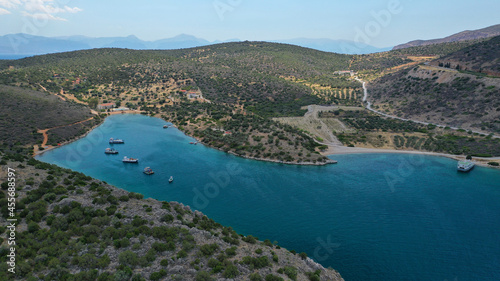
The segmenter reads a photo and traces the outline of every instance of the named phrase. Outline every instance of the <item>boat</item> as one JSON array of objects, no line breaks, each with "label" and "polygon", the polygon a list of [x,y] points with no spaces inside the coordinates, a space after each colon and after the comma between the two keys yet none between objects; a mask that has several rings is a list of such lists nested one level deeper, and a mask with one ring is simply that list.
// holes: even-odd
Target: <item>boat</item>
[{"label": "boat", "polygon": [[104,153],[107,154],[118,154],[119,152],[113,148],[106,148]]},{"label": "boat", "polygon": [[169,183],[172,183],[173,181],[173,177],[172,175],[169,179]]},{"label": "boat", "polygon": [[467,172],[471,170],[475,165],[471,160],[462,160],[457,163],[457,170],[461,172]]},{"label": "boat", "polygon": [[150,167],[146,167],[143,172],[147,175],[151,175],[155,173],[154,172]]},{"label": "boat", "polygon": [[129,158],[126,156],[125,156],[122,161],[125,163],[138,163],[138,160],[140,159],[134,158]]},{"label": "boat", "polygon": [[110,138],[109,141],[110,144],[124,144],[124,141],[122,139],[118,139]]},{"label": "boat", "polygon": [[165,129],[168,128],[168,125],[163,125],[164,130]]}]

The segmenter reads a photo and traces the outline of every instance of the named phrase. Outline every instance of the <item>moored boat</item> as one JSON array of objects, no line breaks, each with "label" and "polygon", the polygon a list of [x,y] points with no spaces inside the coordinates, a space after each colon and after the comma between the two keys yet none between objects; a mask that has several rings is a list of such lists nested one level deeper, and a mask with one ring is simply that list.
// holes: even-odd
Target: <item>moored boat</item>
[{"label": "moored boat", "polygon": [[104,153],[107,154],[118,154],[119,152],[113,148],[106,148]]},{"label": "moored boat", "polygon": [[151,175],[155,173],[154,172],[150,167],[146,167],[143,172],[147,175]]},{"label": "moored boat", "polygon": [[467,172],[474,168],[475,164],[470,160],[462,160],[457,163],[457,170],[461,172]]},{"label": "moored boat", "polygon": [[125,163],[138,163],[138,160],[140,159],[134,158],[129,158],[126,156],[125,156],[122,161]]},{"label": "moored boat", "polygon": [[118,139],[110,138],[109,141],[110,144],[124,144],[124,141],[122,139]]}]

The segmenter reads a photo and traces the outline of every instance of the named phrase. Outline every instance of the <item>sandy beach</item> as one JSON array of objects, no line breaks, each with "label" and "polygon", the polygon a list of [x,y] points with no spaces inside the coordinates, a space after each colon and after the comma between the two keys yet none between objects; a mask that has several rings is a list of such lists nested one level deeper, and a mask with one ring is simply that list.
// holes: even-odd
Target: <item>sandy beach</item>
[{"label": "sandy beach", "polygon": [[[466,156],[464,155],[455,155],[443,153],[421,151],[409,150],[382,149],[371,148],[353,147],[339,146],[329,145],[327,150],[320,153],[323,155],[328,156],[332,156],[346,154],[360,154],[383,153],[388,153],[411,154],[417,154],[444,157],[456,160],[465,160]],[[499,167],[495,167],[487,164],[489,162],[495,162],[500,163],[500,157],[483,158],[481,157],[473,157],[474,163],[479,166],[495,168],[500,169]]]}]

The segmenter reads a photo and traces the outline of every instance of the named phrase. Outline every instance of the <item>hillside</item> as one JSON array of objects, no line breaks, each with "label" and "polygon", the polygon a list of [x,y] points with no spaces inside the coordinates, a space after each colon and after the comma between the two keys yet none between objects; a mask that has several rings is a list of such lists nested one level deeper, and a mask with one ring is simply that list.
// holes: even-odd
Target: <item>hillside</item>
[{"label": "hillside", "polygon": [[[343,280],[337,272],[325,268],[309,259],[305,253],[298,254],[279,247],[268,240],[263,242],[254,237],[238,235],[232,228],[220,225],[199,212],[175,202],[162,202],[151,199],[144,199],[141,194],[127,192],[79,173],[30,159],[18,154],[5,154],[0,151],[1,183],[0,199],[1,213],[0,241],[1,263],[0,280],[7,280],[104,280],[265,280]],[[16,258],[15,279],[8,270],[7,256],[10,252],[6,245],[11,232],[6,228],[8,218],[17,218],[15,238]],[[16,213],[11,215],[8,208],[8,193],[7,168],[14,170],[10,176],[16,178]]]},{"label": "hillside", "polygon": [[403,44],[395,46],[393,49],[394,50],[402,49],[410,47],[430,45],[435,44],[455,42],[462,41],[482,39],[496,36],[500,36],[500,24],[476,30],[469,30],[460,32],[443,38],[428,40],[417,40],[413,41]]},{"label": "hillside", "polygon": [[[189,49],[165,51],[138,51],[122,49],[99,49],[55,54],[0,62],[0,83],[32,89],[44,89],[63,98],[70,96],[94,108],[97,103],[114,102],[119,106],[136,109],[172,122],[187,134],[212,147],[244,157],[299,164],[326,164],[329,160],[318,153],[322,145],[314,141],[312,131],[290,126],[288,122],[278,123],[276,118],[303,116],[307,112],[303,108],[311,104],[361,107],[363,94],[361,83],[347,75],[337,73],[341,70],[357,71],[359,76],[368,79],[382,78],[373,84],[372,98],[380,99],[389,92],[400,91],[396,87],[407,82],[392,84],[395,79],[402,79],[410,69],[424,69],[411,77],[435,79],[442,74],[444,80],[470,75],[466,73],[457,73],[456,77],[448,77],[452,69],[438,69],[435,74],[429,72],[433,66],[420,64],[444,57],[472,45],[476,46],[487,41],[479,40],[416,47],[381,53],[365,55],[343,55],[323,52],[291,45],[261,42],[238,42],[213,45]],[[391,113],[437,123],[450,120],[449,124],[474,129],[495,130],[496,105],[487,104],[492,113],[475,123],[469,118],[454,118],[453,112],[438,107],[440,101],[416,106],[421,111],[398,104],[388,106],[379,101],[374,104]],[[495,81],[485,76],[482,91],[490,91],[494,94]],[[449,100],[457,101],[452,96],[458,86],[445,89]],[[486,109],[484,102],[488,99],[477,100],[475,110]],[[464,109],[469,103],[464,102],[460,110],[472,112]],[[421,89],[415,85],[413,92],[420,93]]]},{"label": "hillside", "polygon": [[395,73],[389,74],[374,81],[369,85],[370,101],[374,104],[374,108],[393,115],[438,124],[445,124],[450,126],[473,130],[478,130],[487,134],[500,132],[500,105],[498,101],[500,97],[500,78],[488,77],[483,74],[464,71],[449,67],[444,67],[443,62],[456,61],[472,70],[480,70],[481,66],[488,70],[498,69],[498,37],[487,41],[481,42],[428,63],[401,70]]},{"label": "hillside", "polygon": [[[152,115],[161,116],[177,125],[189,134],[214,147],[242,156],[291,163],[325,163],[329,160],[318,154],[314,147],[319,146],[308,136],[297,129],[274,122],[269,117],[303,115],[305,111],[300,108],[305,105],[332,103],[351,105],[361,105],[362,90],[360,83],[348,77],[333,72],[348,68],[353,56],[327,53],[290,45],[259,42],[243,42],[222,44],[197,48],[171,51],[138,51],[118,49],[103,49],[64,53],[35,57],[12,61],[0,62],[0,83],[34,89],[44,88],[56,95],[70,95],[94,107],[98,103],[111,102],[134,109],[139,109]],[[224,131],[230,131],[231,135],[223,135]],[[364,67],[371,66],[373,62],[368,62]]]},{"label": "hillside", "polygon": [[497,77],[500,77],[500,36],[498,36],[479,44],[475,44],[448,55],[442,57],[430,63],[431,65],[445,67],[467,72],[471,72],[484,74]]},{"label": "hillside", "polygon": [[74,103],[66,102],[55,96],[50,94],[11,86],[0,85],[0,133],[1,137],[0,142],[3,146],[19,145],[24,146],[31,144],[42,144],[43,139],[42,134],[37,132],[39,130],[65,126],[65,130],[60,130],[50,134],[49,143],[55,144],[66,141],[81,135],[100,121],[99,119],[93,119],[83,123],[72,125],[77,122],[86,120],[94,117],[88,108]]}]

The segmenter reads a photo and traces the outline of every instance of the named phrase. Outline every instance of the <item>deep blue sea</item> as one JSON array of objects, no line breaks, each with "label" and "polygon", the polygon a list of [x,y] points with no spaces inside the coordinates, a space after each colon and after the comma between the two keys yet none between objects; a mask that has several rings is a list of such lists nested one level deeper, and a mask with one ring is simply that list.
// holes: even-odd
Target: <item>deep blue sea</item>
[{"label": "deep blue sea", "polygon": [[[45,153],[37,159],[81,172],[129,191],[138,192],[155,199],[181,202],[201,211],[221,224],[233,227],[237,232],[279,242],[281,246],[303,252],[326,267],[330,266],[339,271],[346,280],[437,280],[441,281],[484,280],[500,280],[500,170],[478,167],[466,174],[456,172],[456,161],[432,156],[388,154],[358,154],[333,156],[339,164],[319,167],[293,166],[243,159],[200,145],[188,144],[193,140],[174,128],[162,129],[166,121],[141,115],[116,115],[107,118],[105,122],[86,137],[63,147]],[[125,139],[125,144],[113,145],[119,151],[119,155],[107,155],[103,153],[110,137]],[[120,160],[125,156],[139,158],[139,164],[125,164]],[[150,177],[141,172],[148,165],[156,173]],[[174,176],[174,183],[168,184],[169,176]]]}]

